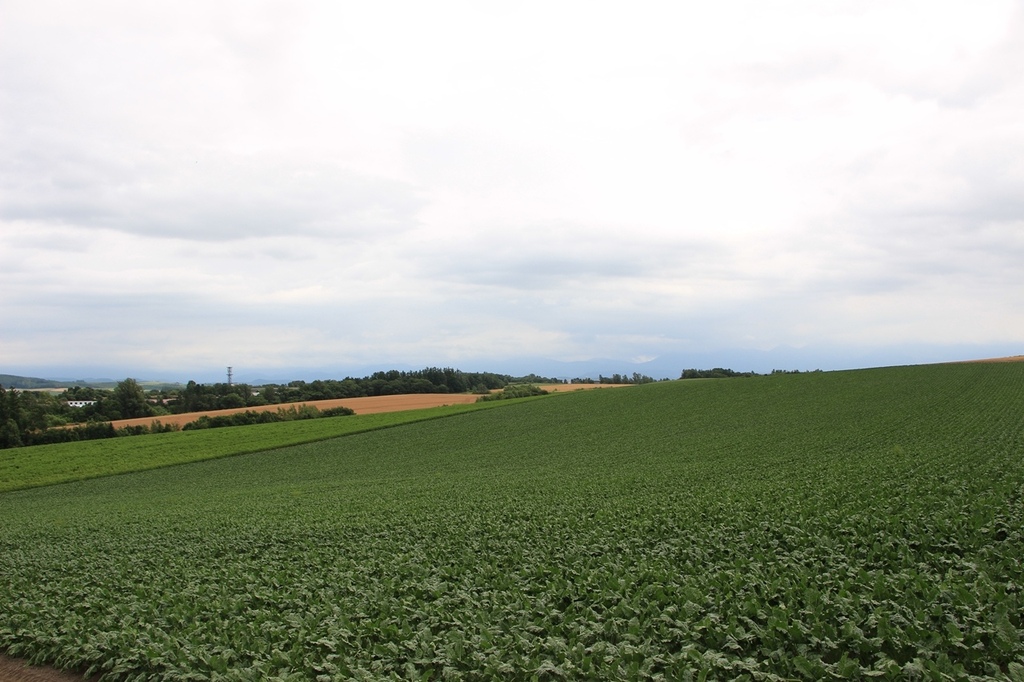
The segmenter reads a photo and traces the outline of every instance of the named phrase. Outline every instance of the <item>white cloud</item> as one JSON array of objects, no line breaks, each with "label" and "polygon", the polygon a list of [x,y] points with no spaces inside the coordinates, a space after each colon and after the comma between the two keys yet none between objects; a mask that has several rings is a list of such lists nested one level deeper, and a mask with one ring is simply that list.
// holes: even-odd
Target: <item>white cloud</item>
[{"label": "white cloud", "polygon": [[1,356],[18,365],[131,362],[166,367],[213,363],[226,354],[266,366],[441,362],[512,356],[652,358],[680,348],[867,347],[920,343],[956,345],[1024,342],[1021,323],[1024,202],[1024,80],[1016,67],[1024,55],[1024,14],[1012,1],[985,4],[902,2],[651,4],[629,9],[590,3],[484,6],[477,3],[125,3],[114,0],[84,6],[54,0],[6,9],[0,38],[0,276]]}]

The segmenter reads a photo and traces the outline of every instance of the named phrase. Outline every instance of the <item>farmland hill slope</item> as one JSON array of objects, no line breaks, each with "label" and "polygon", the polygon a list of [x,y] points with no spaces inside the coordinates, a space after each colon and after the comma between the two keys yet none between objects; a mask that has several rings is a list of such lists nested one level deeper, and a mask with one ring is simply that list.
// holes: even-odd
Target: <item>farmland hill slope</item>
[{"label": "farmland hill slope", "polygon": [[1024,555],[1024,363],[979,363],[648,384],[625,390],[570,393],[249,455],[0,494],[0,651],[111,678],[341,679],[420,678],[511,679],[858,678],[1017,679],[1024,671]]}]

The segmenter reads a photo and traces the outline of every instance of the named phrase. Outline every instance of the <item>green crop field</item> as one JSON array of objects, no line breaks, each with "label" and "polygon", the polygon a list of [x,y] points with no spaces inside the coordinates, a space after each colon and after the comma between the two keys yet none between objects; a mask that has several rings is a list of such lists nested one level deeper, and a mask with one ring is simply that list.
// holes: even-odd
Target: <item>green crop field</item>
[{"label": "green crop field", "polygon": [[453,415],[494,406],[483,403],[446,406],[397,412],[260,424],[245,428],[211,429],[163,433],[146,436],[66,443],[0,450],[0,492],[130,472],[266,450]]},{"label": "green crop field", "polygon": [[106,680],[288,680],[821,679],[1024,680],[1024,364],[964,364],[649,384],[625,390],[570,393],[258,453],[0,494],[0,649],[33,661],[102,674]]}]

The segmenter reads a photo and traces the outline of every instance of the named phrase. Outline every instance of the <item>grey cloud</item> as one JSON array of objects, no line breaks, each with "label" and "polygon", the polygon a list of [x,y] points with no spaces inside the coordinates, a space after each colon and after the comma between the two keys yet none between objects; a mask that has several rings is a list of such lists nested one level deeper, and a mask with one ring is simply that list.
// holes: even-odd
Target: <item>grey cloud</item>
[{"label": "grey cloud", "polygon": [[127,233],[208,241],[277,234],[304,234],[343,239],[366,239],[395,234],[411,226],[422,203],[409,183],[346,170],[346,160],[318,150],[244,153],[231,151],[239,139],[265,134],[271,148],[295,118],[286,105],[295,73],[288,57],[305,15],[281,2],[235,8],[164,5],[140,11],[136,6],[104,3],[77,18],[57,10],[20,11],[11,20],[22,32],[0,26],[0,109],[0,219],[117,230]]},{"label": "grey cloud", "polygon": [[627,227],[611,235],[607,230],[591,232],[583,225],[527,225],[480,231],[473,235],[464,236],[458,243],[437,243],[426,246],[431,256],[418,261],[421,274],[437,279],[489,287],[529,290],[550,289],[592,280],[649,278],[661,279],[691,276],[712,271],[726,255],[725,248],[711,240],[690,238],[677,240],[639,233]]},{"label": "grey cloud", "polygon": [[[963,292],[978,297],[993,297],[1007,305],[1015,290],[1023,292],[1019,264],[1024,261],[1024,240],[1018,235],[1020,226],[1003,225],[976,232],[965,229],[947,218],[911,221],[904,217],[876,216],[867,223],[856,220],[842,229],[843,247],[834,242],[805,244],[792,249],[818,265],[813,272],[805,270],[801,280],[792,287],[794,294],[809,303],[865,297],[912,301],[932,300],[943,293]],[[771,289],[776,294],[786,289],[774,285]]]},{"label": "grey cloud", "polygon": [[7,249],[11,252],[19,252],[19,258],[26,252],[43,255],[49,258],[49,254],[56,252],[73,253],[82,253],[88,250],[90,243],[88,235],[60,228],[50,229],[43,229],[38,226],[29,226],[16,223],[9,223],[5,225],[0,222],[0,238]]},{"label": "grey cloud", "polygon": [[368,239],[399,233],[413,226],[422,201],[409,184],[346,172],[324,162],[304,163],[299,160],[225,154],[198,158],[130,149],[43,148],[33,149],[21,147],[2,162],[0,219],[30,220],[42,223],[111,229],[134,234],[205,241],[221,241],[273,235],[310,235],[342,239]]},{"label": "grey cloud", "polygon": [[[831,20],[820,34],[812,17],[770,8],[746,25],[760,38],[749,45],[725,19],[699,40],[679,40],[677,27],[617,35],[618,48],[601,53],[597,39],[558,36],[580,22],[570,12],[547,24],[551,48],[517,53],[521,28],[496,31],[499,50],[477,34],[468,53],[444,13],[428,10],[408,34],[451,33],[449,57],[423,53],[429,39],[408,46],[378,9],[337,29],[359,39],[341,51],[331,24],[308,33],[292,5],[165,4],[157,10],[101,1],[103,12],[52,6],[0,26],[0,318],[7,320],[3,337],[37,359],[55,350],[89,360],[167,353],[177,363],[255,348],[273,361],[318,362],[335,357],[440,359],[536,350],[567,356],[647,356],[669,350],[851,339],[879,343],[918,338],[1005,337],[1021,288],[1020,263],[1024,261],[1024,179],[1020,164],[1020,12],[1003,46],[950,69],[900,54],[948,56],[946,51],[892,26]],[[949,300],[981,309],[966,336],[945,313]],[[719,138],[736,154],[706,146]],[[69,345],[61,335],[96,339]]]},{"label": "grey cloud", "polygon": [[[926,287],[937,278],[955,278],[980,284],[1000,280],[1008,286],[1020,286],[1020,263],[1024,261],[1024,172],[1019,161],[1024,152],[1017,129],[997,126],[966,131],[958,138],[948,126],[961,120],[958,116],[943,127],[922,132],[920,140],[909,140],[908,145],[866,155],[847,167],[844,180],[846,201],[835,209],[836,229],[851,244],[847,256],[866,265],[875,260],[875,269],[898,273]],[[821,244],[826,251],[838,252],[834,244]]]}]

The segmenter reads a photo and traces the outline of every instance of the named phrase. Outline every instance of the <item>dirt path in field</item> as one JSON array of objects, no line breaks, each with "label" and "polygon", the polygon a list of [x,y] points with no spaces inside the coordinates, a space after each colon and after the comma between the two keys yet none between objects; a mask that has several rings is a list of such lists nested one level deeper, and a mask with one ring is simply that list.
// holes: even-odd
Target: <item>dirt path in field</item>
[{"label": "dirt path in field", "polygon": [[[252,411],[256,412],[271,411],[309,405],[321,410],[343,406],[354,410],[356,414],[369,414],[429,408],[457,404],[466,404],[475,402],[480,396],[472,394],[429,393],[431,394],[408,394],[324,400],[217,410],[211,411],[119,420],[111,422],[115,428],[140,425],[149,426],[154,421],[182,426],[205,415],[210,417]],[[598,384],[552,384],[540,386],[546,390],[556,392],[601,388],[617,387],[622,385]]]},{"label": "dirt path in field", "polygon": [[5,656],[0,653],[0,682],[81,682],[91,680],[97,680],[98,676],[89,678],[71,673],[59,671],[52,668],[29,666],[23,661]]},{"label": "dirt path in field", "polygon": [[[216,416],[247,411],[274,411],[278,409],[308,405],[323,409],[341,406],[349,407],[359,414],[368,414],[428,408],[448,405],[474,403],[479,396],[471,394],[404,394],[402,395],[380,396],[306,402],[212,411],[136,419],[120,420],[112,422],[115,428],[131,425],[149,425],[156,419],[162,423],[183,425],[196,420],[203,415]],[[0,653],[0,682],[89,682],[83,676],[57,670],[49,667],[29,666],[22,660],[10,658]],[[625,385],[595,384],[553,384],[540,386],[551,392],[560,392],[590,389],[618,387]]]}]

